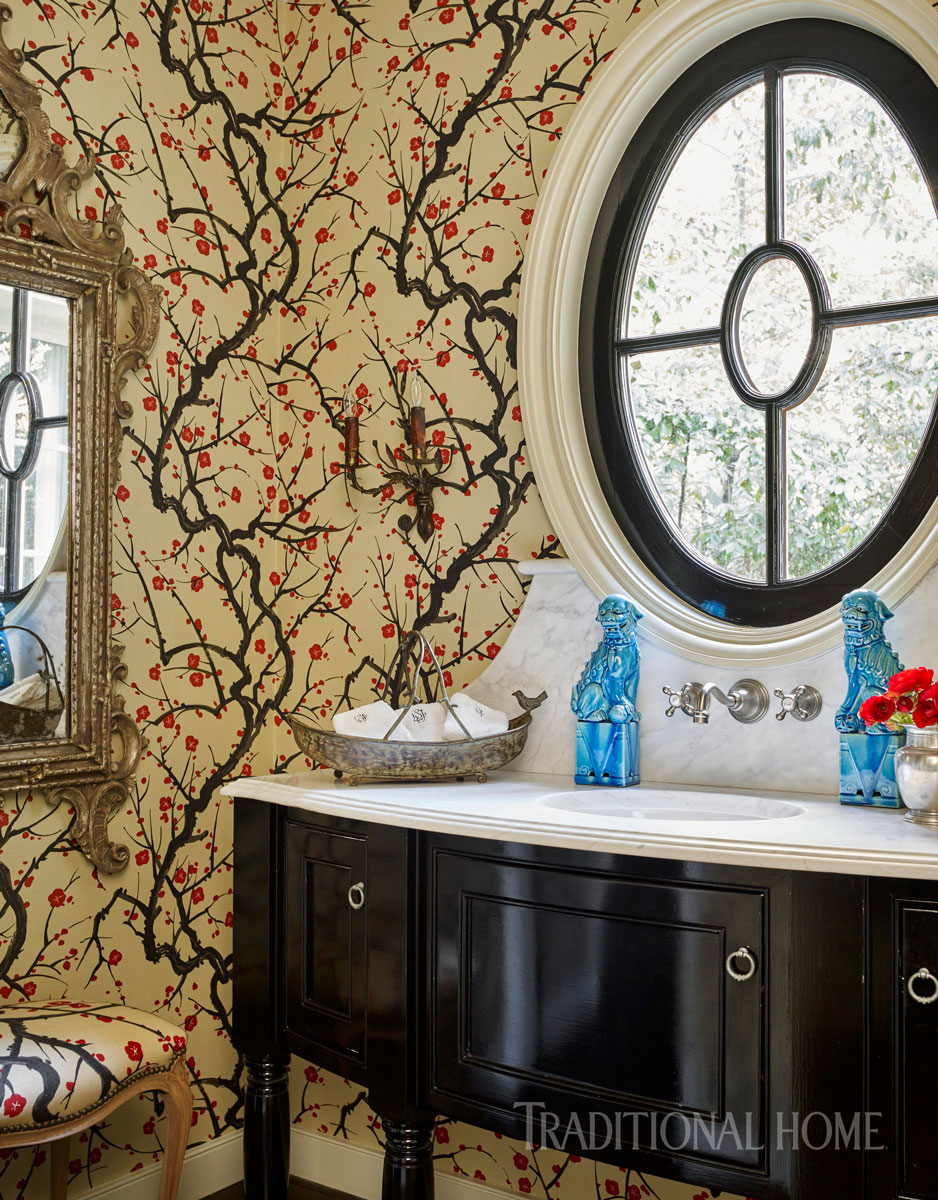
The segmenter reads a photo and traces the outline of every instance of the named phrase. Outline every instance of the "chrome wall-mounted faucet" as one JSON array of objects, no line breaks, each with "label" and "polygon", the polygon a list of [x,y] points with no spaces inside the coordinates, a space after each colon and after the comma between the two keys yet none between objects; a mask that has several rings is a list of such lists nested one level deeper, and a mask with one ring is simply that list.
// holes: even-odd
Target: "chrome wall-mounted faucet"
[{"label": "chrome wall-mounted faucet", "polygon": [[762,719],[769,710],[769,696],[765,686],[755,679],[745,678],[734,682],[728,695],[714,683],[701,684],[697,682],[685,683],[679,692],[675,692],[667,684],[662,690],[670,702],[665,715],[671,718],[678,709],[691,717],[695,724],[709,724],[711,698],[726,706],[734,718],[742,723],[753,723]]}]

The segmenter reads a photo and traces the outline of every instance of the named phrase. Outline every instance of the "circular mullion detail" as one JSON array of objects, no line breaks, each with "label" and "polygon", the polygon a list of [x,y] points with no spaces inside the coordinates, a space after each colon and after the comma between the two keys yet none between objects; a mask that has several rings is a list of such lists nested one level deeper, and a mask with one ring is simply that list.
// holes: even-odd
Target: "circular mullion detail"
[{"label": "circular mullion detail", "polygon": [[24,452],[18,466],[14,468],[7,461],[5,440],[0,432],[0,475],[13,481],[19,481],[28,477],[32,470],[39,452],[42,430],[36,423],[41,414],[41,403],[39,391],[35,379],[29,372],[12,371],[0,383],[0,431],[4,428],[7,412],[14,390],[18,385],[22,387],[26,395],[29,417],[29,425]]},{"label": "circular mullion detail", "polygon": [[[830,351],[833,329],[824,319],[830,308],[830,296],[821,270],[811,255],[798,244],[783,240],[758,247],[744,258],[734,274],[727,291],[720,322],[720,348],[725,371],[737,396],[748,406],[762,410],[773,408],[788,410],[801,404],[815,388],[826,366]],[[748,287],[757,271],[765,264],[778,259],[792,261],[803,277],[808,290],[811,306],[811,342],[800,371],[790,386],[782,392],[768,395],[757,389],[745,365],[740,343],[741,309]]]}]

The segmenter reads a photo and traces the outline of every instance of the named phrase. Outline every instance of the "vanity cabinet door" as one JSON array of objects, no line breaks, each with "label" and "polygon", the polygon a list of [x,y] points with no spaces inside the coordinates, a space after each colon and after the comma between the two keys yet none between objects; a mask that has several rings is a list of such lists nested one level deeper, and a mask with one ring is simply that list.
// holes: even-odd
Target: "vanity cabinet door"
[{"label": "vanity cabinet door", "polygon": [[318,1063],[343,1072],[366,1065],[367,953],[367,837],[315,827],[289,819],[285,821],[285,895],[286,1030],[297,1050]]},{"label": "vanity cabinet door", "polygon": [[[431,1103],[453,1112],[453,1100],[513,1115],[518,1124],[529,1111],[535,1118],[533,1141],[548,1145],[538,1113],[557,1115],[553,1136],[558,1141],[575,1113],[582,1129],[613,1130],[617,1145],[675,1153],[678,1157],[756,1168],[764,1164],[766,1134],[764,993],[767,974],[766,897],[763,891],[554,868],[482,855],[467,855],[435,846],[430,848],[431,946],[429,1013],[432,1021]],[[582,1153],[575,1136],[565,1149]],[[729,958],[740,947],[748,954]]]},{"label": "vanity cabinet door", "polygon": [[871,1062],[874,1087],[870,1108],[883,1113],[885,1150],[873,1150],[868,1156],[874,1183],[869,1192],[873,1200],[938,1200],[938,889],[934,885],[904,884],[874,886],[873,923]]}]

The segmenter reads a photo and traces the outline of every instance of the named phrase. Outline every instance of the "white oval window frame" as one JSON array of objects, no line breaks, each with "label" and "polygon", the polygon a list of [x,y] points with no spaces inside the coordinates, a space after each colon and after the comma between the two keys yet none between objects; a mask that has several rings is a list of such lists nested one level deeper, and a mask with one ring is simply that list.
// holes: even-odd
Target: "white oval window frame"
[{"label": "white oval window frame", "polygon": [[[682,601],[659,581],[632,548],[608,507],[591,460],[580,400],[579,375],[579,311],[584,272],[594,227],[616,167],[645,117],[664,92],[700,58],[727,40],[764,24],[797,18],[823,18],[857,26],[891,41],[913,57],[938,86],[938,13],[924,0],[714,0],[670,0],[632,31],[594,80],[566,128],[540,194],[526,252],[519,311],[519,390],[530,458],[548,516],[568,556],[596,596],[624,591],[644,613],[643,631],[655,642],[685,657],[716,666],[770,666],[799,661],[833,648],[842,640],[842,628],[837,606],[796,623],[768,628],[737,626],[715,620]],[[892,608],[904,600],[938,559],[938,499],[903,548],[874,578],[861,583],[879,592]]]}]

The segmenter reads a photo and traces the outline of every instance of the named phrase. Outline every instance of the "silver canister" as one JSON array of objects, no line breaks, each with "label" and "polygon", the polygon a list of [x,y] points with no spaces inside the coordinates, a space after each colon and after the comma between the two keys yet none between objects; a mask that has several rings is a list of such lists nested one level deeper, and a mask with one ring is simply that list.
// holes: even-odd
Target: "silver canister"
[{"label": "silver canister", "polygon": [[919,729],[911,727],[906,729],[906,743],[897,750],[895,758],[896,777],[901,798],[910,811],[906,815],[906,820],[938,829],[938,728]]}]

